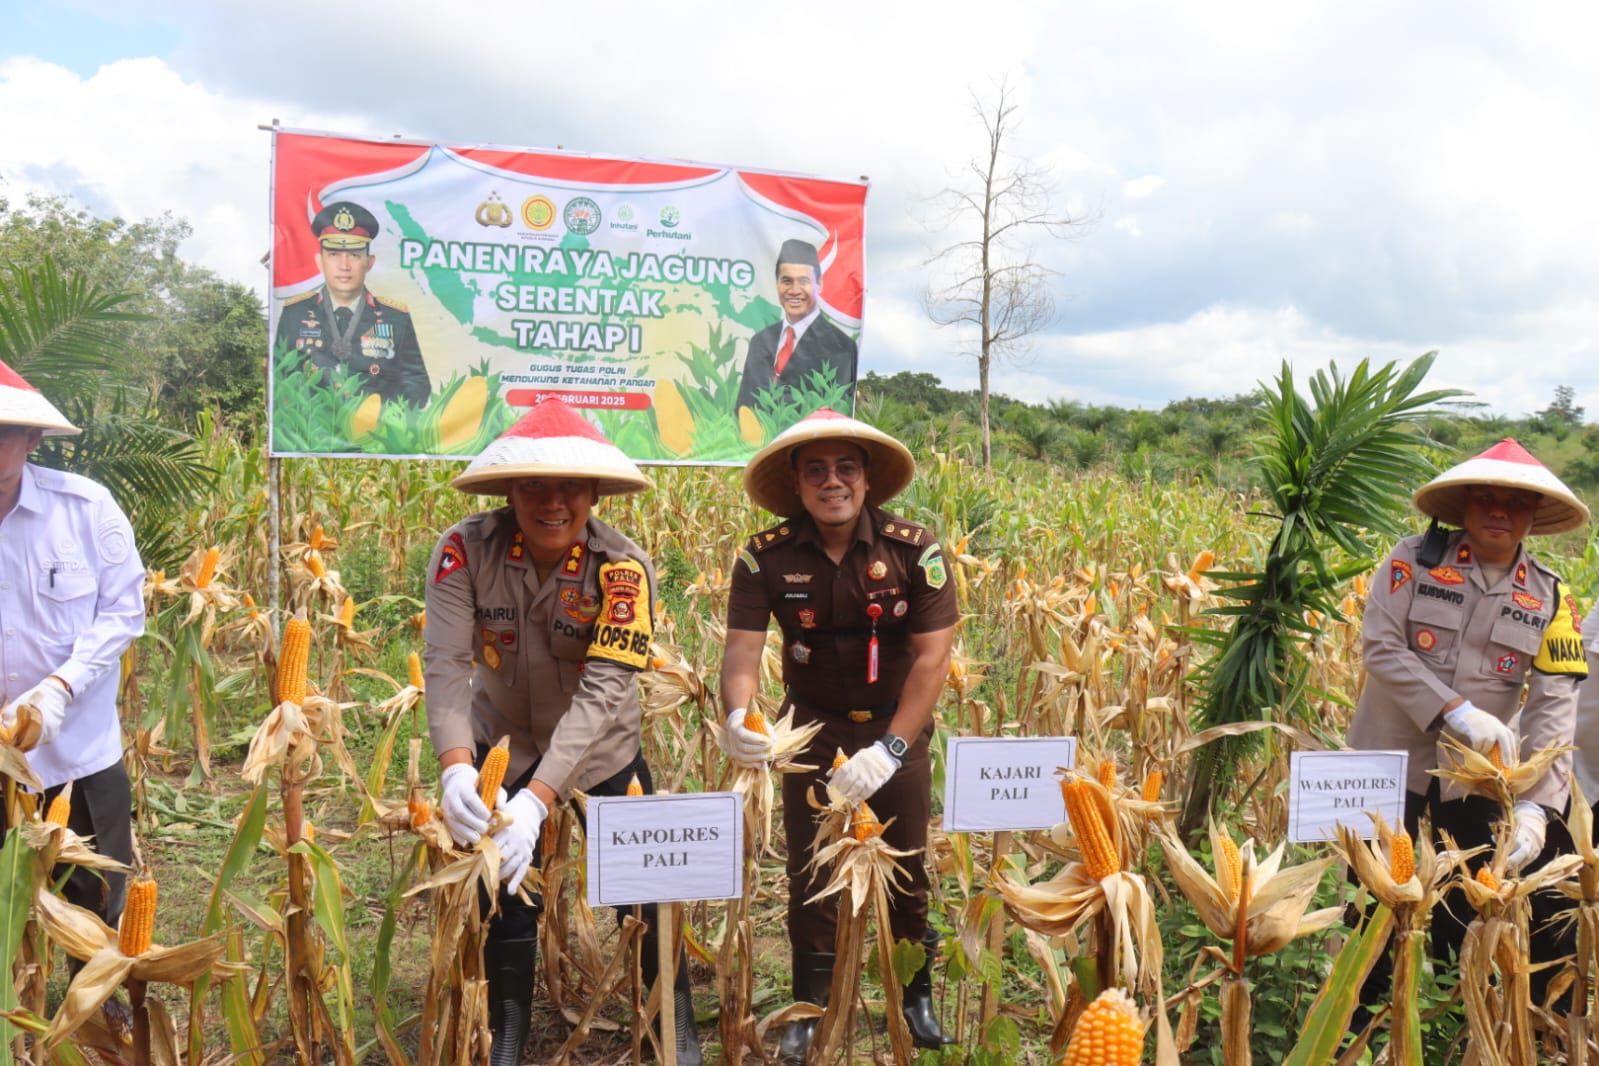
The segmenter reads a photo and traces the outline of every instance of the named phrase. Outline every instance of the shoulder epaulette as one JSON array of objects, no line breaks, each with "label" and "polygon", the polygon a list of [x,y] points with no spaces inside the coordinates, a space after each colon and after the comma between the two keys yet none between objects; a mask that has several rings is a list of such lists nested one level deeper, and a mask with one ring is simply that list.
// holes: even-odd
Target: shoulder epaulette
[{"label": "shoulder epaulette", "polygon": [[758,553],[766,550],[775,545],[790,539],[794,534],[794,527],[792,523],[786,522],[762,531],[750,537],[749,546],[751,550]]},{"label": "shoulder epaulette", "polygon": [[878,530],[882,535],[915,546],[920,546],[932,540],[930,531],[921,526],[893,516],[887,516]]},{"label": "shoulder epaulette", "polygon": [[316,296],[321,291],[318,289],[312,289],[289,298],[284,301],[284,306],[290,306],[309,299]]},{"label": "shoulder epaulette", "polygon": [[393,299],[372,294],[376,302],[386,308],[404,313],[408,313],[408,306]]}]

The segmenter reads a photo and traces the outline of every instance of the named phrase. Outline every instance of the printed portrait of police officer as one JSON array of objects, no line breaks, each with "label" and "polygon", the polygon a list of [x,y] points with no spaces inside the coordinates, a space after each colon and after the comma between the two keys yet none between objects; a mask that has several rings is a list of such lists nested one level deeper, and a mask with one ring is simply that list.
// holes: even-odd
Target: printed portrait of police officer
[{"label": "printed portrait of police officer", "polygon": [[376,217],[364,207],[347,200],[327,204],[312,220],[312,229],[319,242],[317,260],[323,276],[323,286],[286,301],[278,322],[275,351],[294,350],[302,354],[296,368],[320,367],[329,372],[342,367],[359,379],[362,393],[381,395],[385,402],[398,399],[420,408],[429,402],[431,385],[409,313],[404,306],[374,294],[366,286],[366,279],[375,261],[370,246],[379,229]]}]

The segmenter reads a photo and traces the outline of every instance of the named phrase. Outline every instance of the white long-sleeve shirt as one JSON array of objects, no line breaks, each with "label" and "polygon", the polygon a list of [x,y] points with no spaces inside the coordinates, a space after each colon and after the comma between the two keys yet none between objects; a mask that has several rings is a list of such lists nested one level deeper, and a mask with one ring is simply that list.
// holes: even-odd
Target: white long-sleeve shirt
[{"label": "white long-sleeve shirt", "polygon": [[0,521],[0,694],[6,703],[21,696],[46,677],[54,673],[72,688],[59,738],[28,753],[31,766],[47,788],[105,769],[122,757],[122,739],[116,701],[121,653],[144,631],[143,570],[128,519],[105,488],[83,476],[26,465],[16,507]]}]

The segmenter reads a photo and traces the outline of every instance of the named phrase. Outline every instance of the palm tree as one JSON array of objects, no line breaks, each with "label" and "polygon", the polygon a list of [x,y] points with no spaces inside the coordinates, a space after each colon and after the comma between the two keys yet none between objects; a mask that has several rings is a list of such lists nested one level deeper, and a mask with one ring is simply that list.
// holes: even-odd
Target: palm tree
[{"label": "palm tree", "polygon": [[49,257],[33,267],[6,265],[0,291],[0,358],[42,392],[84,433],[76,437],[47,437],[34,458],[40,465],[82,473],[106,485],[129,516],[146,563],[168,566],[185,556],[189,548],[171,535],[179,510],[213,485],[212,472],[203,465],[192,437],[161,425],[151,417],[149,398],[139,396],[126,382],[127,353],[118,335],[122,326],[148,318],[122,309],[134,294],[104,290],[81,275],[63,276]]},{"label": "palm tree", "polygon": [[[1368,569],[1385,542],[1401,535],[1409,490],[1434,471],[1418,428],[1431,405],[1458,393],[1457,389],[1417,392],[1436,354],[1430,351],[1400,371],[1391,363],[1372,373],[1364,360],[1346,381],[1334,367],[1310,378],[1308,398],[1297,391],[1290,367],[1284,363],[1274,393],[1268,389],[1263,410],[1266,431],[1257,459],[1277,527],[1260,570],[1213,575],[1232,583],[1221,595],[1234,602],[1211,612],[1234,619],[1226,633],[1196,628],[1191,636],[1218,649],[1196,675],[1201,687],[1196,726],[1203,729],[1272,719],[1310,725],[1305,680],[1309,663],[1295,641],[1308,633],[1307,612],[1338,618],[1336,591],[1349,577]],[[1200,749],[1182,817],[1184,835],[1193,836],[1211,811],[1221,783],[1234,779],[1254,735],[1216,737]],[[1341,564],[1330,559],[1334,548],[1343,554]]]}]

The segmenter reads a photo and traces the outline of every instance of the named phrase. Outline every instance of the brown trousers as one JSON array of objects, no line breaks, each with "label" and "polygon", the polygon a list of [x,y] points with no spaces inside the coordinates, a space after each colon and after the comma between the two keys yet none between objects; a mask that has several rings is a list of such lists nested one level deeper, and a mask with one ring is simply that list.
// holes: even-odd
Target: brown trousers
[{"label": "brown trousers", "polygon": [[[801,726],[819,721],[824,724],[800,761],[818,766],[813,772],[783,775],[783,821],[787,845],[787,870],[789,882],[788,925],[792,949],[797,953],[833,953],[839,902],[837,895],[815,903],[805,902],[826,886],[830,870],[805,869],[811,858],[817,830],[817,813],[805,799],[811,793],[826,801],[822,786],[838,748],[848,755],[872,744],[887,732],[889,717],[861,723],[796,704],[795,723]],[[895,849],[918,852],[899,862],[909,875],[901,880],[905,891],[890,896],[892,934],[897,938],[922,943],[927,926],[929,880],[923,856],[931,811],[931,766],[928,752],[932,729],[930,724],[910,747],[904,764],[867,803],[886,826],[883,839]]]}]

